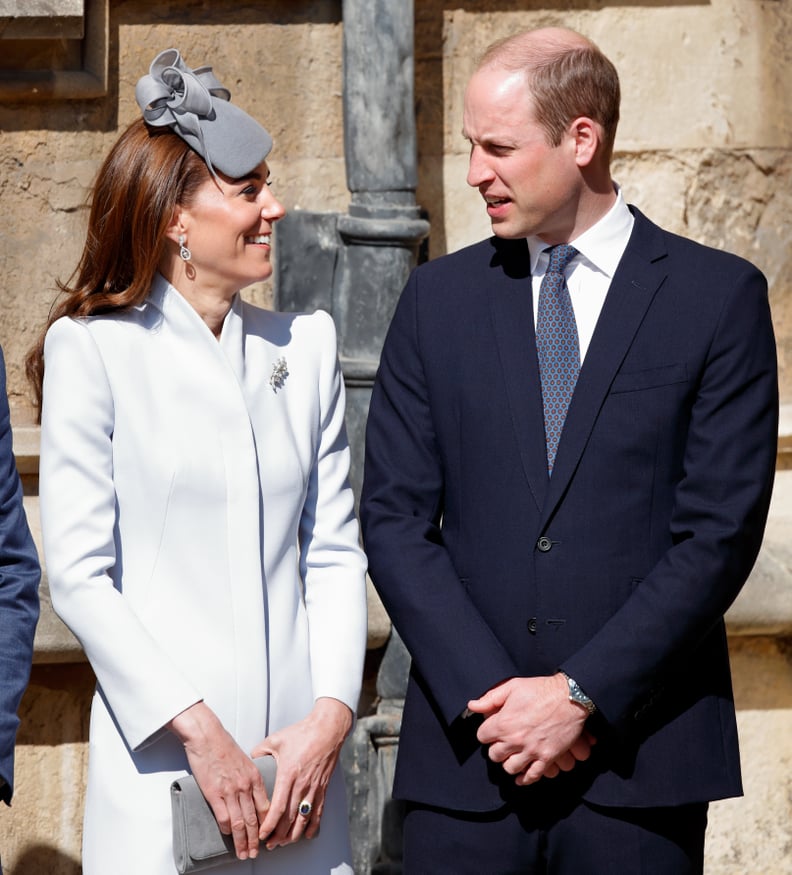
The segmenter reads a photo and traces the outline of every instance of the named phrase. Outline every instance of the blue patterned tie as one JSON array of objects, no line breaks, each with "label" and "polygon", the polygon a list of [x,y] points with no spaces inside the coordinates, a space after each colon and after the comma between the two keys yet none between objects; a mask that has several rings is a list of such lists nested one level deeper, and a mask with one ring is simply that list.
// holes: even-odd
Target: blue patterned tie
[{"label": "blue patterned tie", "polygon": [[577,328],[564,271],[569,262],[578,254],[575,248],[567,244],[561,244],[549,248],[549,265],[540,287],[536,333],[537,348],[542,390],[547,451],[548,472],[552,473],[561,434],[580,368],[580,355]]}]

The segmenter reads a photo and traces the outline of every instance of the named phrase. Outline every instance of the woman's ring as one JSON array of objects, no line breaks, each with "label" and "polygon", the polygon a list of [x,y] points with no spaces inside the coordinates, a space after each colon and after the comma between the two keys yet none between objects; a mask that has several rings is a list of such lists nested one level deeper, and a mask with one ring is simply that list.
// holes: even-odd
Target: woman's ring
[{"label": "woman's ring", "polygon": [[309,817],[312,811],[312,806],[311,802],[304,798],[299,804],[298,811],[299,815],[305,818]]}]

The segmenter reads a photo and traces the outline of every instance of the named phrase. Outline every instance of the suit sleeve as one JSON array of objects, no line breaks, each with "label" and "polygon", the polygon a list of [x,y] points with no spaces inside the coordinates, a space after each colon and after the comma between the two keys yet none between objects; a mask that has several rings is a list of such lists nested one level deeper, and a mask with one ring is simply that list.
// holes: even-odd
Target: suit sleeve
[{"label": "suit sleeve", "polygon": [[677,487],[670,526],[672,544],[622,607],[583,648],[561,666],[585,688],[610,724],[627,731],[636,708],[656,694],[673,672],[695,663],[696,646],[718,625],[749,575],[759,551],[769,507],[776,456],[778,421],[778,392],[775,347],[765,279],[759,271],[741,260],[742,270],[735,271],[710,344],[691,411],[682,465],[683,475]]},{"label": "suit sleeve", "polygon": [[314,697],[332,697],[344,702],[355,714],[359,698],[366,644],[367,612],[365,583],[366,561],[359,543],[359,530],[354,511],[353,493],[348,481],[350,454],[344,420],[345,410],[344,385],[336,353],[335,329],[330,316],[318,312],[312,319],[322,326],[321,348],[318,377],[319,405],[318,439],[314,465],[309,478],[308,490],[300,522],[300,561],[309,626],[309,640]]},{"label": "suit sleeve", "polygon": [[30,674],[35,629],[39,613],[38,589],[40,570],[38,559],[23,507],[21,486],[12,450],[12,434],[8,401],[6,393],[4,360],[0,352],[0,777],[5,783],[0,792],[0,798],[10,802],[13,791],[14,743],[19,722],[17,711]]},{"label": "suit sleeve", "polygon": [[516,666],[470,599],[443,543],[444,468],[433,421],[432,400],[424,367],[418,270],[413,272],[398,305],[386,339],[369,410],[366,437],[365,474],[361,505],[361,518],[372,579],[416,666],[448,724],[464,712],[467,702],[518,671]]},{"label": "suit sleeve", "polygon": [[113,476],[114,401],[99,350],[84,323],[65,318],[55,322],[47,334],[41,434],[40,495],[44,550],[53,608],[79,640],[128,744],[135,750],[156,739],[170,719],[202,698],[200,694],[167,657],[113,581],[113,572],[118,560],[115,533],[117,509]]}]

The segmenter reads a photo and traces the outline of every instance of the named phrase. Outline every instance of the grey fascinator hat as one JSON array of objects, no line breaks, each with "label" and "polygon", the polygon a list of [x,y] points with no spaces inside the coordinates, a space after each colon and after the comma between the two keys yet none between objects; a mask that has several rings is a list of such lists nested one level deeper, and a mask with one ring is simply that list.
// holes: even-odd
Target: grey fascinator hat
[{"label": "grey fascinator hat", "polygon": [[149,72],[138,81],[135,91],[136,100],[142,110],[145,122],[154,127],[169,127],[203,158],[213,176],[217,170],[232,178],[244,177],[266,158],[272,147],[272,137],[260,124],[240,108],[230,102],[230,92],[217,80],[210,66],[203,66],[193,70],[185,64],[178,50],[173,48],[160,52],[152,61]]}]

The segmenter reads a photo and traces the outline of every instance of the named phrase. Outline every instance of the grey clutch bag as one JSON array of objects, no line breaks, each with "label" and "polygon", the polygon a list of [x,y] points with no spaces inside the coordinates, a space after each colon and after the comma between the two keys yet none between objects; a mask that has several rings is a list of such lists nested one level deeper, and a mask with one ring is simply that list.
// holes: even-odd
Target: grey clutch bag
[{"label": "grey clutch bag", "polygon": [[[174,859],[179,875],[201,871],[236,860],[233,838],[222,833],[211,809],[192,775],[187,775],[171,783],[171,795],[173,822],[173,841]],[[268,755],[255,759],[254,762],[263,778],[267,793],[271,796],[275,781],[276,765],[274,758]]]}]

